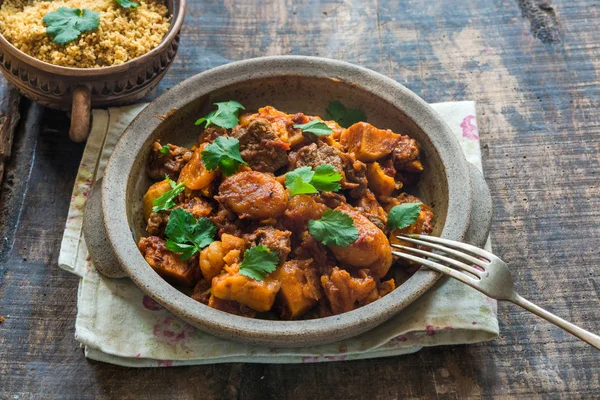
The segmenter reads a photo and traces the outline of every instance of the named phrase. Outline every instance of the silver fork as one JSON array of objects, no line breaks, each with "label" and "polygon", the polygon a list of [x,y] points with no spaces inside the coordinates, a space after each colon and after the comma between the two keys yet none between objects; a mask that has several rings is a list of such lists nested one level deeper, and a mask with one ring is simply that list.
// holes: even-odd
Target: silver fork
[{"label": "silver fork", "polygon": [[543,309],[522,297],[516,291],[512,277],[506,263],[492,253],[471,245],[455,241],[430,236],[414,234],[410,235],[404,235],[396,237],[401,240],[440,251],[448,255],[454,256],[462,261],[437,253],[397,244],[392,244],[393,247],[429,258],[436,259],[448,265],[443,264],[402,252],[392,251],[394,255],[426,266],[433,270],[450,276],[468,285],[494,299],[509,301],[522,307],[556,325],[600,350],[600,337],[573,324]]}]

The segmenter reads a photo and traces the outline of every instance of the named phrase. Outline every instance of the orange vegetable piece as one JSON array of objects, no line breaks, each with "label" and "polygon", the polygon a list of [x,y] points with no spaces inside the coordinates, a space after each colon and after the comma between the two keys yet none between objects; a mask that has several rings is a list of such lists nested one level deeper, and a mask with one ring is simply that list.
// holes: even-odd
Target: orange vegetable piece
[{"label": "orange vegetable piece", "polygon": [[182,169],[177,183],[184,182],[186,187],[192,190],[199,190],[205,188],[212,182],[216,175],[216,170],[212,171],[207,169],[202,160],[202,152],[209,143],[203,143],[195,150],[190,161]]},{"label": "orange vegetable piece", "polygon": [[367,165],[367,171],[368,187],[378,196],[382,196],[389,197],[395,189],[396,185],[394,178],[386,174],[379,163],[375,162]]},{"label": "orange vegetable piece", "polygon": [[202,274],[206,280],[210,281],[211,279],[220,274],[225,264],[224,257],[226,253],[223,248],[222,241],[214,241],[207,247],[200,251],[199,263]]},{"label": "orange vegetable piece", "polygon": [[153,204],[154,200],[155,200],[167,192],[172,189],[170,185],[166,179],[165,180],[155,183],[148,189],[146,193],[143,197],[143,215],[146,222],[150,216],[152,212]]},{"label": "orange vegetable piece", "polygon": [[213,278],[211,292],[213,296],[223,300],[232,300],[245,305],[256,311],[263,312],[270,310],[275,300],[276,295],[280,288],[280,282],[271,276],[267,276],[264,280],[258,281],[240,274],[237,266],[226,267],[226,272]]},{"label": "orange vegetable piece", "polygon": [[382,130],[377,128],[372,125],[365,122],[359,122],[352,125],[341,134],[340,139],[341,144],[347,147],[349,153],[353,153],[358,160],[365,162],[371,162],[386,156],[392,152],[401,139],[401,135],[396,134],[389,130]]},{"label": "orange vegetable piece", "polygon": [[284,319],[295,319],[301,316],[316,305],[321,296],[318,271],[311,269],[312,259],[307,260],[293,260],[286,262],[273,273],[273,277],[281,282],[281,287],[276,300],[281,310],[281,317]]}]

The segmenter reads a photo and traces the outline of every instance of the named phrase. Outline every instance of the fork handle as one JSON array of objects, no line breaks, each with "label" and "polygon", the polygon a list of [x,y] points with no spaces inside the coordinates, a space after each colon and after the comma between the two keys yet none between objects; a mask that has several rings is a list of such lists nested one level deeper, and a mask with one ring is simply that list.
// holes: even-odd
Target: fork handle
[{"label": "fork handle", "polygon": [[539,316],[572,334],[582,340],[600,350],[600,336],[596,335],[573,324],[545,310],[526,299],[517,294],[516,297],[510,301]]}]

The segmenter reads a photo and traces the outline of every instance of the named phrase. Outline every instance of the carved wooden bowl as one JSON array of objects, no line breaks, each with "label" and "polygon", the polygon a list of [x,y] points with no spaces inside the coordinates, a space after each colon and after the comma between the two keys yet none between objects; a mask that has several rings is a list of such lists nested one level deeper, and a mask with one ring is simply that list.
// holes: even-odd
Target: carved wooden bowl
[{"label": "carved wooden bowl", "polygon": [[119,106],[135,102],[156,87],[172,63],[179,45],[179,34],[183,22],[186,6],[186,0],[167,0],[166,4],[172,17],[170,29],[157,47],[140,57],[119,65],[97,68],[74,68],[58,66],[41,61],[20,51],[10,43],[0,33],[0,70],[7,80],[18,88],[22,95],[46,107],[71,112],[71,125],[69,134],[72,140],[80,142],[85,140],[89,132],[91,107]]}]

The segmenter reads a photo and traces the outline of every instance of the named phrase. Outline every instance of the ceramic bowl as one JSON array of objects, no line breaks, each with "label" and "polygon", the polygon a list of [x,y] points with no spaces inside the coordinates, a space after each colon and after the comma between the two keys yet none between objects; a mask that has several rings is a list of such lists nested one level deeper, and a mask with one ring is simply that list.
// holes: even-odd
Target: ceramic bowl
[{"label": "ceramic bowl", "polygon": [[397,289],[380,300],[350,312],[320,319],[301,321],[272,321],[244,318],[213,309],[193,300],[162,279],[146,262],[136,246],[138,238],[145,234],[141,210],[141,199],[150,183],[145,171],[151,143],[156,140],[186,145],[194,143],[201,130],[193,121],[211,111],[214,102],[236,99],[250,111],[269,104],[284,111],[323,116],[329,101],[338,100],[347,106],[364,110],[369,122],[380,128],[389,128],[396,132],[412,136],[422,144],[422,159],[425,169],[417,188],[418,195],[433,208],[436,216],[434,234],[451,239],[468,240],[481,246],[487,237],[491,217],[489,195],[481,175],[468,165],[457,141],[448,127],[427,103],[402,85],[373,71],[343,62],[311,57],[282,56],[253,59],[233,63],[201,73],[177,85],[150,104],[128,127],[115,148],[106,169],[100,192],[96,190],[86,212],[86,239],[92,257],[100,270],[112,277],[128,276],[146,293],[175,314],[196,327],[223,338],[276,347],[298,347],[329,343],[357,335],[375,327],[396,314],[432,287],[440,275],[422,268]]},{"label": "ceramic bowl", "polygon": [[87,137],[89,130],[91,108],[98,108],[112,106],[119,106],[135,102],[156,87],[174,60],[179,44],[179,34],[184,18],[187,0],[165,0],[171,18],[171,27],[159,45],[144,55],[119,65],[99,68],[71,68],[50,64],[28,55],[16,48],[0,34],[0,71],[8,81],[17,87],[22,95],[46,107],[67,111],[71,111],[71,127],[69,132],[71,139],[77,142],[84,141]]}]

